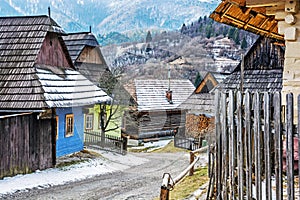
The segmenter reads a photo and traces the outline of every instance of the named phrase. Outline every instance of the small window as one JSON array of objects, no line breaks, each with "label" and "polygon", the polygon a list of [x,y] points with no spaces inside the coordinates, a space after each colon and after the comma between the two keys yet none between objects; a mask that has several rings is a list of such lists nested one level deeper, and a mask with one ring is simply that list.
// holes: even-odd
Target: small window
[{"label": "small window", "polygon": [[66,130],[65,135],[67,137],[69,137],[74,135],[74,115],[72,114],[67,114],[66,117],[66,127],[65,132]]},{"label": "small window", "polygon": [[58,139],[59,129],[59,118],[60,117],[56,116],[56,141]]},{"label": "small window", "polygon": [[87,114],[85,118],[85,128],[86,130],[90,130],[93,129],[93,115],[89,114]]}]

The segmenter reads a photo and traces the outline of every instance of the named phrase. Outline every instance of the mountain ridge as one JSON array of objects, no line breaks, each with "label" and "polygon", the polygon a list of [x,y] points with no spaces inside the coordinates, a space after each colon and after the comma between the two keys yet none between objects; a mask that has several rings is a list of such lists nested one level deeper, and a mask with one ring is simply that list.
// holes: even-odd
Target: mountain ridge
[{"label": "mountain ridge", "polygon": [[196,20],[201,16],[208,15],[217,5],[219,0],[208,1],[204,0],[123,0],[114,1],[108,0],[27,0],[5,0],[1,3],[0,16],[14,16],[35,15],[48,14],[48,7],[51,7],[51,17],[56,21],[68,32],[73,32],[88,31],[91,25],[92,31],[95,35],[100,35],[104,36],[112,32],[122,33],[142,30],[146,32],[148,29],[167,30],[178,30],[183,23],[188,23]]}]

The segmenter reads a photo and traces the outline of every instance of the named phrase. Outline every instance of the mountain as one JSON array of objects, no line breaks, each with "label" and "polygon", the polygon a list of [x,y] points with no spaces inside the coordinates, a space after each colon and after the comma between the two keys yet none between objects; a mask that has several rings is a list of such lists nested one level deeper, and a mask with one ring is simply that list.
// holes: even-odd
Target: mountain
[{"label": "mountain", "polygon": [[206,0],[112,0],[38,0],[1,0],[0,7],[0,16],[25,15],[33,15],[48,14],[48,7],[51,6],[51,15],[67,32],[84,31],[88,31],[91,25],[93,33],[104,37],[112,32],[122,33],[125,37],[129,37],[137,31],[158,30],[170,30],[179,29],[183,23],[188,23],[196,20],[201,16],[207,15],[216,7],[220,0],[214,0],[210,1]]}]

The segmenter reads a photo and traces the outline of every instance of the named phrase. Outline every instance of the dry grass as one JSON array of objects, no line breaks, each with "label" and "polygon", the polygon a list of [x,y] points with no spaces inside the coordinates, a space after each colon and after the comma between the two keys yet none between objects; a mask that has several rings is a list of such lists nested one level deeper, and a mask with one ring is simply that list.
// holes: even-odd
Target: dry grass
[{"label": "dry grass", "polygon": [[183,149],[175,147],[174,145],[174,141],[172,140],[171,142],[162,148],[158,149],[157,149],[151,152],[160,153],[168,153],[183,152],[188,152],[188,150]]},{"label": "dry grass", "polygon": [[209,181],[208,172],[208,168],[206,167],[204,168],[199,168],[196,170],[195,171],[193,176],[187,176],[177,185],[174,188],[170,193],[170,200],[174,200],[183,199],[188,197],[201,186],[207,182]]},{"label": "dry grass", "polygon": [[[186,176],[182,181],[178,183],[170,193],[169,199],[172,200],[181,200],[186,198],[193,194],[193,193],[203,185],[209,181],[208,175],[208,168],[206,167],[202,167],[204,168],[200,168],[196,169],[193,176]],[[158,197],[153,200],[159,200],[159,197]]]}]

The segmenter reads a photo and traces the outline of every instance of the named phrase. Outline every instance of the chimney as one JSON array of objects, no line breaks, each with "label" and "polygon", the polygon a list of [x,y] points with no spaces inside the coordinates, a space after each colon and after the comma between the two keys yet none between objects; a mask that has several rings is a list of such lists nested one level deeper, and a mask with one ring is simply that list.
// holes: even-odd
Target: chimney
[{"label": "chimney", "polygon": [[172,91],[170,89],[170,80],[171,74],[170,67],[169,65],[168,74],[168,91],[166,91],[166,95],[167,101],[171,104],[173,104],[172,97]]},{"label": "chimney", "polygon": [[167,101],[171,104],[173,104],[172,97],[172,91],[168,90],[167,92],[166,90],[166,95]]}]

